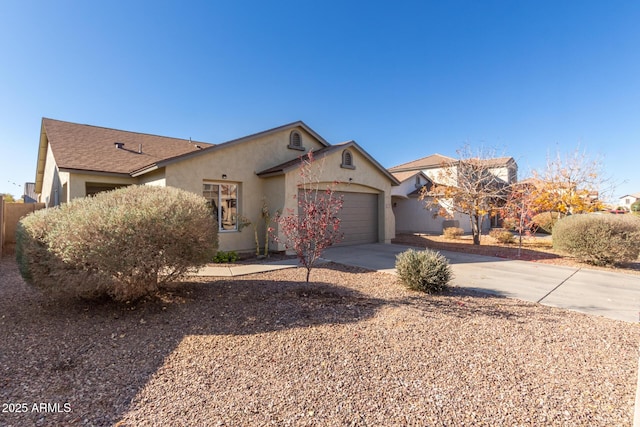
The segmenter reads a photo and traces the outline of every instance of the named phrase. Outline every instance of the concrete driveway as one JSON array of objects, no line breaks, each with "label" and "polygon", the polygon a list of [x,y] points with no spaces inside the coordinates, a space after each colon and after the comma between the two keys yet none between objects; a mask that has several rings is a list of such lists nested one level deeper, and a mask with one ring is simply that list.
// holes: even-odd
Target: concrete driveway
[{"label": "concrete driveway", "polygon": [[[454,274],[453,285],[488,292],[506,297],[515,298],[630,322],[640,322],[640,276],[614,272],[566,267],[446,251],[439,251],[450,261]],[[344,264],[395,274],[395,255],[411,248],[407,246],[388,244],[366,244],[362,245],[334,247],[327,249],[323,255],[325,259]]]}]

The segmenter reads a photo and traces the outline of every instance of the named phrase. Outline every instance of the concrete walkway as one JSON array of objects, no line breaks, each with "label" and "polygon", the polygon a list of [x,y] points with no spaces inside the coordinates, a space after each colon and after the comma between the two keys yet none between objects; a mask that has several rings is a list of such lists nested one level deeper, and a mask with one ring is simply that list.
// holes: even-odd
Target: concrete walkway
[{"label": "concrete walkway", "polygon": [[[532,262],[514,260],[447,251],[438,251],[450,261],[454,274],[453,285],[562,308],[629,322],[640,322],[640,275],[636,275],[588,269],[572,268]],[[395,255],[411,248],[407,246],[388,244],[369,244],[347,247],[331,247],[324,252],[324,258],[337,262],[395,274]]]},{"label": "concrete walkway", "polygon": [[257,264],[225,265],[221,264],[213,266],[206,266],[194,273],[195,276],[222,277],[228,277],[239,276],[282,269],[296,267],[298,266],[298,259],[289,259],[280,261],[268,262]]}]

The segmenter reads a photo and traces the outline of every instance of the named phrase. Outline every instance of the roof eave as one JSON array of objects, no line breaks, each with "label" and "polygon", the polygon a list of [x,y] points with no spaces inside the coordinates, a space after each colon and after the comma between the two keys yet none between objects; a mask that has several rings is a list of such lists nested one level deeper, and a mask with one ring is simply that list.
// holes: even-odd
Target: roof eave
[{"label": "roof eave", "polygon": [[87,174],[105,176],[123,177],[130,178],[133,176],[129,173],[123,172],[103,171],[87,169],[72,168],[66,167],[60,167],[59,165],[58,170],[61,172],[73,173],[78,174]]},{"label": "roof eave", "polygon": [[146,166],[143,168],[131,172],[128,174],[132,177],[138,177],[156,170],[160,169],[160,167],[156,164],[151,164],[153,165]]},{"label": "roof eave", "polygon": [[43,180],[47,154],[48,144],[48,140],[45,129],[44,124],[44,117],[41,122],[41,130],[37,161],[36,170],[35,190],[36,195],[42,193]]}]

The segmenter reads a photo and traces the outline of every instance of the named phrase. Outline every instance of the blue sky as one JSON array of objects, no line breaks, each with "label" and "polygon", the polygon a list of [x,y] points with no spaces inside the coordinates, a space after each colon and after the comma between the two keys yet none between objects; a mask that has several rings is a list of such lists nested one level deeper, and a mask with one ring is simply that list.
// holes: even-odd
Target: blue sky
[{"label": "blue sky", "polygon": [[354,139],[386,168],[437,152],[452,157],[461,146],[493,147],[499,155],[513,156],[518,162],[520,179],[544,165],[547,155],[583,149],[593,158],[602,156],[606,174],[618,184],[614,196],[640,192],[640,1],[396,1],[392,2],[306,1],[111,1],[107,2],[3,0],[0,10],[0,193],[22,194],[23,182],[34,180],[41,117],[217,143],[302,119],[332,144]]}]

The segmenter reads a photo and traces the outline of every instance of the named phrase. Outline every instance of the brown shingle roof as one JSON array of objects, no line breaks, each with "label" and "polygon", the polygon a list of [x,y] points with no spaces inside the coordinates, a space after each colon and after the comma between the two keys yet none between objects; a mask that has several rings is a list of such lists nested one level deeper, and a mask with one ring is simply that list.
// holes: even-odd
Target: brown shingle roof
[{"label": "brown shingle roof", "polygon": [[394,172],[425,169],[436,167],[440,167],[444,163],[448,163],[455,162],[456,159],[438,154],[437,153],[416,160],[399,165],[389,168],[389,171]]},{"label": "brown shingle roof", "polygon": [[[50,145],[59,168],[103,172],[129,174],[159,161],[193,152],[214,144],[126,131],[43,118],[42,126]],[[116,142],[124,144],[122,149],[116,148]],[[141,145],[141,153],[138,152]]]},{"label": "brown shingle roof", "polygon": [[489,167],[499,167],[507,165],[513,158],[511,157],[497,157],[499,158],[484,159],[480,159],[482,163],[483,163]]},{"label": "brown shingle roof", "polygon": [[[453,158],[441,155],[436,153],[419,159],[389,168],[389,170],[393,173],[405,171],[415,171],[425,169],[441,167],[444,164],[458,163],[458,160]],[[498,167],[507,165],[514,158],[510,157],[498,157],[500,158],[482,159],[479,160],[488,167]]]},{"label": "brown shingle roof", "polygon": [[420,171],[412,170],[408,171],[394,172],[391,172],[394,177],[400,182],[402,182],[420,173]]}]

